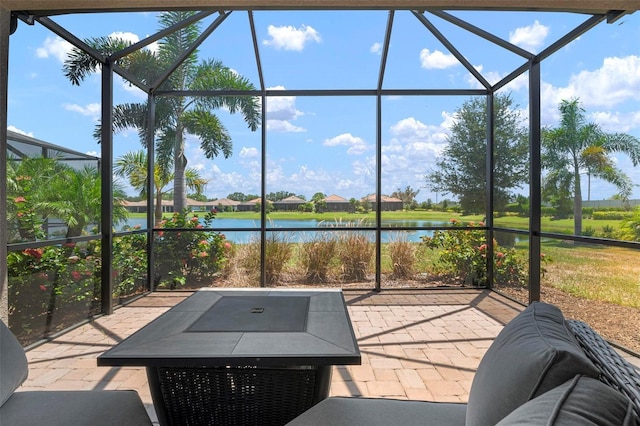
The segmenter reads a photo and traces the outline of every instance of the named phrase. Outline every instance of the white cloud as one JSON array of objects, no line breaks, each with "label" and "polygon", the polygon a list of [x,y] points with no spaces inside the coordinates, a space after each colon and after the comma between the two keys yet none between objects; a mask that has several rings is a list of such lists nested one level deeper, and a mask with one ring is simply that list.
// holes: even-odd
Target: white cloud
[{"label": "white cloud", "polygon": [[242,158],[253,158],[258,157],[258,149],[254,147],[246,148],[248,147],[243,147],[240,152],[239,156]]},{"label": "white cloud", "polygon": [[267,40],[263,40],[264,45],[273,47],[279,50],[282,49],[296,51],[302,51],[308,42],[321,42],[321,38],[319,32],[312,27],[304,25],[298,28],[291,26],[283,26],[277,27],[273,25],[269,25],[267,30],[268,34],[271,38]]},{"label": "white cloud", "polygon": [[[485,66],[481,65],[474,66],[474,68],[492,85],[496,84],[504,78],[508,73],[501,73],[494,71],[489,71],[483,72]],[[529,83],[528,74],[522,74],[510,82],[505,86],[503,90],[512,91],[518,91],[521,89],[527,89]],[[466,80],[470,87],[480,89],[484,89],[484,86],[470,73],[466,73]]]},{"label": "white cloud", "polygon": [[298,126],[296,126],[291,123],[287,121],[281,120],[267,120],[267,130],[276,132],[285,133],[295,133],[306,132],[306,129]]},{"label": "white cloud", "polygon": [[[420,188],[415,186],[424,182],[424,176],[433,165],[446,145],[449,132],[454,120],[454,114],[444,111],[441,114],[442,120],[439,125],[428,125],[413,117],[407,117],[390,126],[389,131],[391,136],[389,140],[383,143],[382,154],[383,193],[390,193],[401,187],[410,185],[416,189]],[[371,156],[368,160],[375,165],[375,159]]]},{"label": "white cloud", "polygon": [[[390,127],[390,132],[394,137],[405,140],[428,139],[436,138],[440,143],[444,140],[439,135],[445,129],[451,126],[454,117],[445,112],[442,112],[443,121],[440,126],[427,125],[413,117],[409,117],[401,120]],[[446,127],[442,125],[446,123]]]},{"label": "white cloud", "polygon": [[57,58],[59,62],[63,63],[67,57],[67,54],[72,50],[73,46],[69,43],[61,38],[56,36],[57,37],[47,37],[44,41],[41,47],[36,49],[36,53],[37,57],[45,59],[51,57]]},{"label": "white cloud", "polygon": [[31,132],[27,132],[15,127],[16,126],[9,125],[7,128],[7,130],[13,131],[13,132],[27,136],[32,137],[34,137],[34,134]]},{"label": "white cloud", "polygon": [[350,133],[344,133],[329,139],[326,139],[323,143],[324,146],[334,147],[335,146],[348,146],[347,154],[352,155],[358,155],[363,153],[369,149],[368,145],[366,143],[362,138],[354,136]]},{"label": "white cloud", "polygon": [[451,54],[447,54],[440,51],[436,50],[432,52],[428,49],[425,48],[421,50],[420,55],[421,67],[427,69],[444,69],[458,65],[459,61]]},{"label": "white cloud", "polygon": [[[240,160],[235,163],[241,169],[237,170],[229,170],[228,167],[235,164],[221,158],[212,160],[205,157],[204,153],[200,147],[200,142],[198,138],[192,135],[187,135],[186,140],[186,144],[187,156],[189,160],[189,167],[193,167],[198,169],[202,178],[208,180],[206,187],[206,193],[207,197],[211,197],[222,198],[233,192],[256,193],[260,193],[260,175],[261,169],[259,160],[252,159],[251,155],[245,156],[239,154]],[[240,152],[250,153],[256,148],[244,147]]]},{"label": "white cloud", "polygon": [[381,54],[382,50],[382,44],[378,42],[375,42],[370,48],[370,52],[373,53],[377,54]]},{"label": "white cloud", "polygon": [[133,33],[129,32],[114,32],[110,34],[109,33],[109,37],[113,39],[120,39],[131,42],[133,44],[134,44],[140,41],[140,40],[139,36]]},{"label": "white cloud", "polygon": [[[304,115],[304,113],[296,108],[295,104],[296,100],[296,96],[273,96],[268,99],[266,107],[267,127],[268,130],[279,132],[305,132],[306,129],[295,125],[290,122]],[[268,90],[286,90],[284,86],[276,86],[274,87],[268,88]]]},{"label": "white cloud", "polygon": [[605,111],[599,111],[590,114],[590,119],[597,124],[600,125],[603,130],[610,133],[628,133],[635,128],[640,128],[640,111],[626,113]]},{"label": "white cloud", "polygon": [[[547,82],[541,82],[541,101],[542,121],[543,125],[555,125],[559,119],[558,106],[562,100],[569,100],[577,97],[584,109],[591,110],[598,108],[612,108],[625,102],[640,100],[640,56],[631,55],[623,58],[615,57],[605,58],[600,68],[593,70],[585,70],[571,76],[566,86],[557,87]],[[630,129],[637,126],[637,117],[635,111],[618,117],[602,115],[611,113],[598,112],[595,117],[601,119],[603,124],[607,123],[613,126],[615,120],[620,120],[620,129]]]},{"label": "white cloud", "polygon": [[101,105],[98,103],[92,103],[85,106],[84,107],[76,104],[64,104],[64,108],[69,111],[77,112],[85,116],[89,116],[97,120],[100,115],[101,111]]},{"label": "white cloud", "polygon": [[[318,191],[319,188],[329,188],[333,180],[333,176],[325,170],[321,168],[317,169],[313,169],[306,165],[301,165],[299,168],[288,176],[282,176],[269,182],[270,186],[274,186],[283,190],[287,188],[295,188],[295,193],[302,193],[313,194]],[[281,170],[281,175],[285,175],[284,174]]]},{"label": "white cloud", "polygon": [[509,34],[509,41],[514,44],[523,48],[524,49],[535,53],[542,44],[549,33],[549,27],[540,24],[536,19],[532,25],[518,28]]},{"label": "white cloud", "polygon": [[571,92],[573,97],[579,97],[585,106],[602,106],[611,107],[629,99],[640,100],[640,56],[632,56],[622,57],[615,57],[605,58],[601,67],[593,71],[583,71],[571,77],[566,91]]},{"label": "white cloud", "polygon": [[[140,41],[140,37],[136,34],[131,32],[114,32],[109,35],[110,38],[118,38],[123,40],[128,41],[134,44]],[[159,49],[159,45],[157,41],[156,41],[144,47],[152,52],[157,53]]]}]

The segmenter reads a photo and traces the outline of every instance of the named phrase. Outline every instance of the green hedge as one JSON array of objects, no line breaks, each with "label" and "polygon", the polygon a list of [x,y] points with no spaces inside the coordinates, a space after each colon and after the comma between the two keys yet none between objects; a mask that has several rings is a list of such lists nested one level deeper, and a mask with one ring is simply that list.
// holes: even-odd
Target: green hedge
[{"label": "green hedge", "polygon": [[625,211],[594,211],[592,214],[592,220],[619,220],[628,219],[633,216],[633,212]]}]

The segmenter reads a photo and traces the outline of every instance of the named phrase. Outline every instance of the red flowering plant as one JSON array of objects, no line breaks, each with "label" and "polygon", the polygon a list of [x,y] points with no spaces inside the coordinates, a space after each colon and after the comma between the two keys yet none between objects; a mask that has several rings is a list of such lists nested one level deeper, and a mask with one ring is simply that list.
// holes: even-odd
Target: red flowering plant
[{"label": "red flowering plant", "polygon": [[[486,231],[482,229],[473,229],[485,226],[482,222],[470,222],[466,224],[455,219],[451,219],[453,230],[438,230],[430,237],[422,237],[422,243],[426,248],[437,251],[437,255],[435,267],[439,273],[457,276],[466,284],[471,284],[475,286],[487,286],[487,255],[488,251]],[[526,261],[520,257],[515,249],[502,247],[493,239],[493,263],[494,281],[496,285],[526,285],[528,277],[528,271]],[[464,227],[471,229],[454,229]]]},{"label": "red flowering plant", "polygon": [[169,219],[161,221],[158,225],[163,229],[155,234],[154,253],[154,281],[157,286],[173,288],[189,284],[196,284],[213,277],[222,270],[226,263],[229,253],[232,248],[223,233],[203,229],[210,228],[218,210],[214,209],[204,214],[202,221],[197,214],[181,213],[176,213]]},{"label": "red flowering plant", "polygon": [[78,244],[71,243],[11,251],[7,255],[9,302],[9,311],[13,330],[24,344],[32,336],[36,340],[46,334],[72,325],[78,321],[98,311],[100,290],[100,258],[95,253],[95,247],[100,243],[98,241]]},{"label": "red flowering plant", "polygon": [[41,217],[36,211],[34,203],[35,198],[32,193],[33,179],[29,176],[16,176],[14,185],[17,187],[14,192],[22,195],[11,196],[7,198],[9,241],[14,242],[32,241],[41,240],[46,237],[43,227],[43,222]]},{"label": "red flowering plant", "polygon": [[[116,237],[113,241],[113,254],[112,261],[113,267],[114,285],[113,296],[123,300],[135,295],[146,288],[147,268],[147,239],[146,234],[137,233]],[[132,228],[127,226],[122,230],[127,231],[138,229],[139,225]]]}]

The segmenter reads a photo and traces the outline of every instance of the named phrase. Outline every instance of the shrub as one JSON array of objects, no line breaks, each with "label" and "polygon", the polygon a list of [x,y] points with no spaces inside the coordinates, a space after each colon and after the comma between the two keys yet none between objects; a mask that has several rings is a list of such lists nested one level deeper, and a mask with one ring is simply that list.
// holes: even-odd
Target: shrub
[{"label": "shrub", "polygon": [[338,251],[338,255],[341,263],[342,271],[342,279],[347,282],[356,281],[365,281],[366,277],[373,254],[373,246],[365,234],[358,231],[346,231],[341,237]]},{"label": "shrub", "polygon": [[305,272],[305,278],[308,282],[315,283],[326,282],[331,262],[336,255],[337,241],[329,232],[323,232],[321,233],[315,233],[313,237],[309,240],[301,243],[300,256],[300,260]]},{"label": "shrub", "polygon": [[[292,246],[287,239],[288,234],[275,231],[271,231],[267,233],[264,241],[265,245],[265,262],[262,266],[265,274],[265,280],[267,284],[274,284],[279,280],[286,265],[290,259],[292,254]],[[261,243],[259,238],[253,238],[245,247],[245,251],[242,262],[245,268],[249,274],[259,275],[261,271]]]},{"label": "shrub", "polygon": [[633,212],[633,216],[623,221],[620,228],[620,238],[625,240],[636,241],[640,241],[640,207],[637,207]]},{"label": "shrub", "polygon": [[406,233],[398,233],[393,236],[392,240],[388,245],[389,254],[391,258],[393,270],[392,276],[395,278],[399,278],[404,279],[413,277],[415,270],[415,247],[407,238]]},{"label": "shrub", "polygon": [[617,235],[616,230],[613,226],[607,225],[602,226],[602,231],[600,236],[604,238],[617,238]]},{"label": "shrub", "polygon": [[593,220],[621,220],[628,219],[633,217],[633,212],[621,211],[594,211],[592,216]]},{"label": "shrub", "polygon": [[551,216],[552,217],[556,215],[556,210],[554,207],[546,206],[542,206],[541,209],[541,215],[547,217]]},{"label": "shrub", "polygon": [[[486,230],[462,229],[453,229],[445,231],[435,231],[432,237],[422,237],[423,243],[428,249],[438,250],[437,261],[444,273],[458,275],[464,283],[476,286],[487,286],[487,254],[488,250],[486,234]],[[494,281],[496,285],[527,285],[527,273],[526,262],[519,257],[515,249],[506,249],[500,246],[494,238],[493,243],[493,259]],[[453,228],[470,227],[485,227],[482,223],[475,224],[470,222],[466,225],[456,219],[451,219]]]},{"label": "shrub", "polygon": [[265,272],[265,279],[266,283],[271,284],[275,283],[279,280],[284,269],[292,254],[292,246],[287,237],[290,234],[274,231],[266,233],[265,242],[266,246],[265,255],[265,262],[264,266]]},{"label": "shrub", "polygon": [[154,281],[157,286],[165,286],[173,289],[192,281],[201,281],[207,278],[211,278],[223,268],[227,259],[227,251],[231,249],[231,244],[226,240],[224,235],[218,232],[201,230],[202,228],[211,226],[211,222],[215,217],[215,210],[204,215],[204,227],[200,222],[198,215],[194,213],[191,217],[186,213],[175,213],[171,219],[161,221],[159,227],[164,228],[156,234],[154,268]]},{"label": "shrub", "polygon": [[146,288],[147,268],[147,239],[145,234],[131,234],[115,238],[113,241],[113,256],[112,261],[113,267],[114,285],[113,296],[120,298],[126,298],[133,295],[141,290]]}]

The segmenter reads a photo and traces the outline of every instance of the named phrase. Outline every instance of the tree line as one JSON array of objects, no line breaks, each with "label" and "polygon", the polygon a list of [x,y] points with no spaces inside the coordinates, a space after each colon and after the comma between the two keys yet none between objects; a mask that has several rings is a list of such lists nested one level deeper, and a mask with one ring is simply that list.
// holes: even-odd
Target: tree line
[{"label": "tree line", "polygon": [[[640,140],[630,135],[622,133],[607,133],[596,124],[588,121],[587,116],[578,99],[562,100],[559,106],[560,122],[557,127],[544,127],[541,134],[542,166],[542,198],[561,216],[568,216],[572,211],[574,219],[574,235],[582,235],[582,199],[581,174],[587,174],[588,178],[599,178],[614,185],[619,192],[617,196],[626,201],[631,195],[633,184],[628,175],[616,165],[614,154],[626,154],[636,167],[640,162]],[[433,169],[425,177],[427,187],[434,191],[457,196],[463,213],[483,214],[486,210],[487,162],[487,97],[468,100],[455,112],[455,119],[443,153]],[[509,95],[496,95],[494,99],[493,168],[493,202],[495,211],[504,211],[508,203],[515,201],[522,203],[522,196],[516,192],[529,182],[529,137],[527,128],[517,106]]]}]

